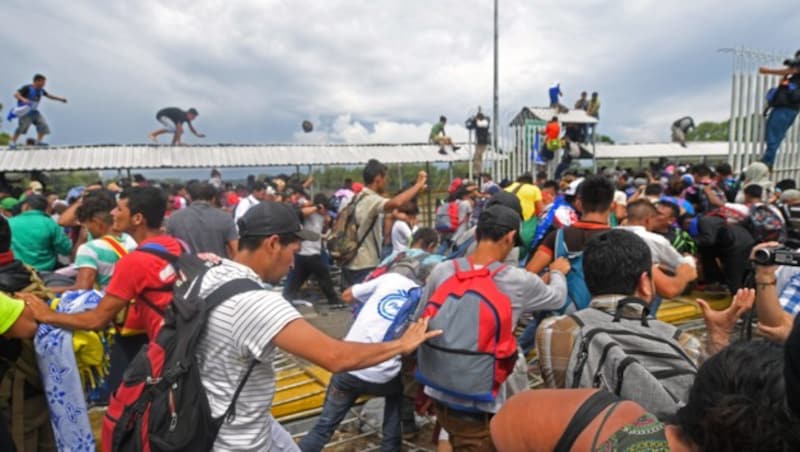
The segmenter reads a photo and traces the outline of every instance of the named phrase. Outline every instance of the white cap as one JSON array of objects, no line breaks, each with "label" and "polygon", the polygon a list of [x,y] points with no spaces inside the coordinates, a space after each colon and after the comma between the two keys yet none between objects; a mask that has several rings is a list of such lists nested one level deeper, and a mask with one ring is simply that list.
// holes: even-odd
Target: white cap
[{"label": "white cap", "polygon": [[578,178],[569,184],[568,188],[563,192],[567,196],[575,196],[577,195],[578,187],[583,183],[584,179],[585,178]]}]

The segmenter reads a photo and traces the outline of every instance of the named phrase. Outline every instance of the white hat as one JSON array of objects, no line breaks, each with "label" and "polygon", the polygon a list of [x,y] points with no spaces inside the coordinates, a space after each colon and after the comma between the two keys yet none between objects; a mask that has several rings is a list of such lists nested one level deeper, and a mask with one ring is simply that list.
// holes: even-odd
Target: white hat
[{"label": "white hat", "polygon": [[575,196],[577,195],[579,186],[584,182],[584,178],[578,178],[569,184],[568,188],[564,191],[564,195],[569,196]]}]

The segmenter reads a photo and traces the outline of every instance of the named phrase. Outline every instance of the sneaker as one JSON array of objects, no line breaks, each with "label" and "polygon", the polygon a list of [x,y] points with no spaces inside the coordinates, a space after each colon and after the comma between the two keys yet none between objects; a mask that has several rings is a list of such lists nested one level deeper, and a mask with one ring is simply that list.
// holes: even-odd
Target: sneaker
[{"label": "sneaker", "polygon": [[457,151],[462,148],[458,146],[454,146],[452,147],[453,151],[453,152]]},{"label": "sneaker", "polygon": [[8,149],[11,150],[15,150],[17,149],[17,145],[16,143],[12,143],[8,145]]},{"label": "sneaker", "polygon": [[442,155],[447,155],[447,152],[446,151],[442,146],[438,151],[439,154]]}]

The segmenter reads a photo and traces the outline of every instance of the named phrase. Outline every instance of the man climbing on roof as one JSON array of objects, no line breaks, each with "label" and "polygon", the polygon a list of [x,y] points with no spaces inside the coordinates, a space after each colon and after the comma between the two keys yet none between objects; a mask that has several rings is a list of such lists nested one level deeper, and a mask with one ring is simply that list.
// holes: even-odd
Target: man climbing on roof
[{"label": "man climbing on roof", "polygon": [[677,120],[673,123],[671,127],[672,137],[672,142],[677,142],[683,147],[687,147],[686,142],[686,136],[689,131],[697,129],[693,120],[690,116],[686,116]]},{"label": "man climbing on roof", "polygon": [[46,81],[46,76],[37,73],[33,78],[33,83],[23,86],[13,95],[17,101],[17,107],[10,109],[7,119],[11,121],[16,118],[18,119],[18,126],[11,140],[11,148],[16,147],[16,143],[20,136],[26,134],[31,125],[35,125],[37,132],[37,139],[36,144],[43,145],[42,141],[45,135],[49,134],[50,130],[46,120],[37,107],[42,97],[44,97],[64,103],[68,103],[66,98],[49,94],[44,88]]},{"label": "man climbing on roof", "polygon": [[148,136],[154,143],[158,144],[158,136],[162,134],[173,133],[172,145],[182,145],[181,138],[183,132],[183,124],[186,123],[191,132],[199,138],[204,138],[205,135],[196,131],[191,122],[199,115],[195,108],[189,108],[186,112],[176,107],[169,107],[161,109],[157,112],[156,119],[165,127],[155,130]]},{"label": "man climbing on roof", "polygon": [[439,153],[446,156],[446,151],[444,146],[450,146],[454,152],[461,148],[454,144],[451,137],[447,136],[444,129],[447,119],[445,116],[440,116],[439,121],[432,126],[429,136],[429,142],[437,144],[440,146]]}]

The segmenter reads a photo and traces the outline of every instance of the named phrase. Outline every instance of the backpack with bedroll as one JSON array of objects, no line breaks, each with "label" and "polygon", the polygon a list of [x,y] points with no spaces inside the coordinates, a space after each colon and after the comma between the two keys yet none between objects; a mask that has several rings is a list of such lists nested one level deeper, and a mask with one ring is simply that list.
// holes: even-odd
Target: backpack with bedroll
[{"label": "backpack with bedroll", "polygon": [[[598,388],[608,390],[616,395],[640,404],[647,411],[660,417],[672,415],[686,402],[698,368],[677,341],[682,331],[666,323],[648,319],[649,310],[646,303],[634,298],[619,300],[615,315],[591,308],[573,314],[559,321],[571,321],[578,324],[580,331],[575,341],[567,369],[565,388]],[[623,318],[623,308],[630,305],[642,306],[641,318]]]},{"label": "backpack with bedroll", "polygon": [[257,361],[253,361],[240,382],[224,415],[214,419],[201,379],[196,359],[196,347],[211,311],[225,300],[243,292],[262,289],[261,285],[249,279],[236,279],[227,282],[206,297],[199,297],[203,277],[211,265],[190,254],[184,254],[179,257],[160,250],[140,248],[138,250],[159,256],[173,265],[180,277],[174,286],[173,301],[164,312],[164,323],[155,339],[142,349],[128,366],[122,382],[113,395],[103,422],[103,451],[204,451],[211,450],[222,423],[234,419],[236,401]]}]

